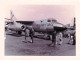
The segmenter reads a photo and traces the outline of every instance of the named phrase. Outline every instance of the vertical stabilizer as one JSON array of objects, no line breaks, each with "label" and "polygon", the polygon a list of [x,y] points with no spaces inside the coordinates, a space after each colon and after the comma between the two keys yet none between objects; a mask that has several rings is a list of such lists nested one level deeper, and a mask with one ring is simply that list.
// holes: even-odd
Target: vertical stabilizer
[{"label": "vertical stabilizer", "polygon": [[13,11],[10,11],[10,19],[12,20],[14,16],[15,15],[11,12]]},{"label": "vertical stabilizer", "polygon": [[17,20],[17,19],[13,13],[14,12],[10,11],[10,20],[13,20],[11,21],[16,22]]}]

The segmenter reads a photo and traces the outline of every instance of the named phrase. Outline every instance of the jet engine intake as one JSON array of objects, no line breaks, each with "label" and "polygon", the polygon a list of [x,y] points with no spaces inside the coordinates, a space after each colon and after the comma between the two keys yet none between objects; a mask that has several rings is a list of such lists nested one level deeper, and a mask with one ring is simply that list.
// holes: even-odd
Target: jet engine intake
[{"label": "jet engine intake", "polygon": [[21,26],[21,29],[24,30],[25,30],[25,26]]}]

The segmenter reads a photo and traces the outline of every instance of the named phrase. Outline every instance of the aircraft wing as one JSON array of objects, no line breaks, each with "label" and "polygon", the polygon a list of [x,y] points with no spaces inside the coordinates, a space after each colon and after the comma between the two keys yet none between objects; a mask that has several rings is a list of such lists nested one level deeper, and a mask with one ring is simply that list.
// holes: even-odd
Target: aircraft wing
[{"label": "aircraft wing", "polygon": [[35,22],[33,21],[16,21],[16,22],[26,25],[31,25]]},{"label": "aircraft wing", "polygon": [[62,27],[55,26],[54,29],[54,30],[59,31],[63,31],[67,29],[68,28]]}]

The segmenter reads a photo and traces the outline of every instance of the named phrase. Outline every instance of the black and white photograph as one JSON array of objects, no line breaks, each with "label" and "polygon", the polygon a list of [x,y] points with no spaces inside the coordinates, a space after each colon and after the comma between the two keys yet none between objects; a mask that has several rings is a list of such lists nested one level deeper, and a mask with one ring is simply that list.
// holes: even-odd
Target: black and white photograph
[{"label": "black and white photograph", "polygon": [[4,29],[5,27],[5,32],[4,37],[5,35],[4,48],[4,55],[7,56],[76,56],[76,21],[75,10],[75,6],[73,5],[11,5],[6,7],[6,14],[4,20],[5,18],[5,24]]}]

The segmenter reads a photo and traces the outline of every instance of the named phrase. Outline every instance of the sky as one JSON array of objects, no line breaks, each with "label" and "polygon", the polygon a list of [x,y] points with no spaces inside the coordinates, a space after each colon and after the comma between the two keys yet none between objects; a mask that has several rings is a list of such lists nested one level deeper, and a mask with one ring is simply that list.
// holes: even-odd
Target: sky
[{"label": "sky", "polygon": [[9,6],[10,5],[6,6],[5,11],[6,14],[5,15],[6,18],[10,18],[10,9],[12,11],[17,19],[17,20],[21,21],[19,20],[24,21],[30,21],[28,20],[33,21],[38,20],[42,20],[50,18],[54,18],[55,19],[59,22],[66,25],[67,24],[73,25],[73,21],[75,16],[75,6],[71,5],[17,5]]}]

